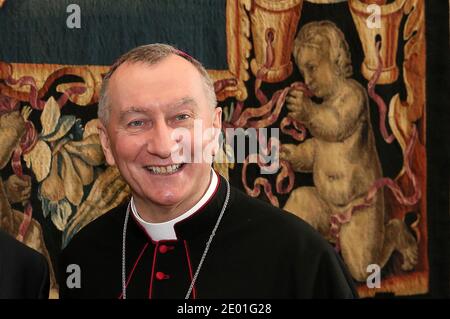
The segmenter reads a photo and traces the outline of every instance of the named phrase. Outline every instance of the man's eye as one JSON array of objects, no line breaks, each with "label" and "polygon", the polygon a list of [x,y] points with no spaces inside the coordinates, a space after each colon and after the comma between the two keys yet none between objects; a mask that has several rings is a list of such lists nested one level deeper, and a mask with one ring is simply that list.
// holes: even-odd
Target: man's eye
[{"label": "man's eye", "polygon": [[141,120],[134,120],[136,121],[132,121],[128,123],[128,126],[131,127],[136,128],[134,127],[139,127],[143,126],[144,122]]},{"label": "man's eye", "polygon": [[190,118],[191,117],[187,114],[182,114],[178,115],[174,118],[178,121],[186,120]]}]

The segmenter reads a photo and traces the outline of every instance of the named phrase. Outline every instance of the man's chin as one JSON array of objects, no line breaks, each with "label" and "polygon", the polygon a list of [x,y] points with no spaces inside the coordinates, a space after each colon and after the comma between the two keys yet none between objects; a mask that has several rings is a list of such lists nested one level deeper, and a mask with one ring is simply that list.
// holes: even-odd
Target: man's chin
[{"label": "man's chin", "polygon": [[177,198],[181,198],[183,196],[179,193],[188,186],[189,179],[187,175],[187,166],[190,164],[184,164],[182,168],[176,172],[166,173],[157,173],[146,171],[146,180],[144,181],[145,185],[142,185],[141,189],[146,193],[146,197],[159,205],[165,206],[169,206],[177,202]]},{"label": "man's chin", "polygon": [[145,196],[146,200],[151,202],[154,205],[164,210],[166,209],[169,210],[174,207],[178,206],[183,200],[183,194],[177,193],[174,189],[174,193],[167,189],[167,192],[155,194],[145,194]]}]

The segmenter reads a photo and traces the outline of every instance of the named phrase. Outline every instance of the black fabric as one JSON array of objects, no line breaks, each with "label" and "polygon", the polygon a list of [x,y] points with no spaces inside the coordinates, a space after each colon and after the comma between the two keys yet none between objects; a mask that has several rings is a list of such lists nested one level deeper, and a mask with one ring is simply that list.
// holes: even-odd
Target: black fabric
[{"label": "black fabric", "polygon": [[[94,0],[45,0],[29,0],[27,1],[6,1],[0,12],[0,33],[2,40],[0,47],[0,59],[8,62],[25,63],[60,63],[70,65],[110,65],[122,54],[139,45],[157,42],[172,44],[203,62],[207,68],[227,69],[226,25],[225,0],[204,1],[200,0],[167,1],[163,0]],[[80,9],[80,29],[72,29],[66,26],[67,20],[72,21],[71,14],[75,11],[67,9],[70,4],[77,4]]]},{"label": "black fabric", "polygon": [[49,273],[47,261],[41,254],[21,243],[0,229],[0,299],[46,299],[49,295]]},{"label": "black fabric", "polygon": [[[251,198],[232,186],[229,204],[206,258],[195,286],[195,298],[352,298],[357,296],[351,279],[333,248],[310,226],[295,216],[256,199]],[[211,200],[201,209],[189,218],[175,225],[178,240],[154,242],[131,216],[128,223],[126,254],[127,278],[133,268],[138,257],[142,253],[127,288],[127,298],[184,298],[192,277],[198,265],[208,239],[218,217],[226,195],[226,183],[221,176],[217,191]],[[96,219],[78,233],[62,253],[60,269],[65,270],[69,264],[79,264],[81,271],[81,288],[70,289],[61,284],[60,298],[119,298],[121,294],[121,278],[122,232],[127,203]],[[61,272],[59,282],[63,284],[70,273]],[[158,280],[159,271],[170,277]],[[168,252],[160,253],[161,245],[168,247]]]},{"label": "black fabric", "polygon": [[449,138],[450,134],[449,125],[449,111],[448,107],[450,98],[449,71],[449,3],[445,1],[426,1],[427,23],[426,27],[427,59],[427,78],[426,82],[427,96],[427,159],[428,163],[427,168],[427,195],[428,211],[427,218],[428,228],[430,275],[429,287],[431,291],[425,296],[436,298],[450,298],[450,211],[449,202],[450,196],[449,181],[450,143]]}]

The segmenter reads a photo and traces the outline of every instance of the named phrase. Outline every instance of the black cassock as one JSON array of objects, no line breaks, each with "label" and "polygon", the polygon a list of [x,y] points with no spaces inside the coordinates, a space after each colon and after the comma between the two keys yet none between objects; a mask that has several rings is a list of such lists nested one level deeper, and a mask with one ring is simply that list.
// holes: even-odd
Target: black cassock
[{"label": "black cassock", "polygon": [[45,257],[33,249],[18,241],[0,228],[0,299],[47,299],[49,296],[49,287],[50,283],[49,274],[49,268]]},{"label": "black cassock", "polygon": [[[232,186],[229,203],[203,264],[190,298],[352,298],[356,296],[352,280],[335,251],[313,228],[297,217],[259,200],[251,198]],[[193,215],[175,225],[178,240],[153,241],[131,213],[127,224],[126,255],[127,298],[184,298],[221,210],[226,196],[226,182],[221,176],[216,191],[209,201]],[[121,298],[122,286],[122,236],[127,202],[100,217],[81,230],[72,240],[61,256],[60,273],[60,298]],[[64,272],[70,264],[79,265],[81,272],[81,288],[66,288],[66,278],[75,272]],[[72,276],[68,282],[76,283]]]}]

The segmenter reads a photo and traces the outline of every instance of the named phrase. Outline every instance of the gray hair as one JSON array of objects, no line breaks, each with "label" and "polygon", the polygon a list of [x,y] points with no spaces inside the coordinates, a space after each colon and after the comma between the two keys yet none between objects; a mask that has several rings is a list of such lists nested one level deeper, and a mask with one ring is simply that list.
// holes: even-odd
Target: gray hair
[{"label": "gray hair", "polygon": [[110,114],[110,108],[108,96],[108,87],[110,78],[119,67],[120,66],[125,63],[137,63],[141,62],[149,65],[153,65],[172,55],[180,56],[192,64],[200,74],[202,79],[207,99],[213,109],[217,106],[217,102],[213,82],[204,67],[199,61],[185,53],[170,45],[165,44],[155,43],[136,47],[123,55],[113,64],[108,72],[104,76],[100,91],[100,95],[98,105],[98,119],[105,125],[108,123]]},{"label": "gray hair", "polygon": [[[348,44],[345,39],[345,37],[341,30],[331,21],[315,21],[304,25],[298,33],[295,39],[294,44],[293,54],[298,66],[298,55],[301,51],[301,46],[312,46],[317,48],[322,52],[328,52],[330,61],[334,63],[337,68],[338,74],[346,78],[352,76],[353,70],[352,72],[351,56]],[[326,49],[323,45],[327,45]]]}]

